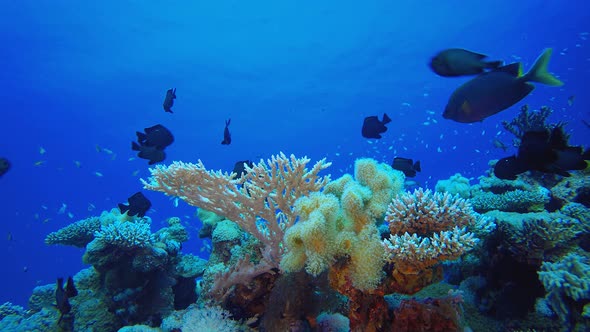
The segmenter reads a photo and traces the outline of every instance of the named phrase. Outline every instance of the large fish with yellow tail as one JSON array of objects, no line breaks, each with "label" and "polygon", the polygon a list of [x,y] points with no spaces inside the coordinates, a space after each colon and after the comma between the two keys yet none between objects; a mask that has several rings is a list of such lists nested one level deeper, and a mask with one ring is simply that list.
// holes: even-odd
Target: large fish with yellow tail
[{"label": "large fish with yellow tail", "polygon": [[529,72],[523,75],[521,63],[513,63],[479,75],[457,88],[451,96],[443,114],[444,118],[463,123],[477,122],[502,111],[517,103],[533,91],[535,87],[531,82],[535,82],[551,86],[562,86],[564,83],[547,71],[548,65],[553,50],[549,48],[544,50],[535,62]]}]

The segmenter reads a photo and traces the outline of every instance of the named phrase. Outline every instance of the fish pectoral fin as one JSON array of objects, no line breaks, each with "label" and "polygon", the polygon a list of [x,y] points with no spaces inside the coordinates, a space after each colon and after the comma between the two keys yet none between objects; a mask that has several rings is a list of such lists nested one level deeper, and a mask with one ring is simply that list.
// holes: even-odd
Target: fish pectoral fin
[{"label": "fish pectoral fin", "polygon": [[468,101],[466,100],[462,103],[461,108],[461,109],[464,113],[464,114],[468,115],[472,113],[472,109]]}]

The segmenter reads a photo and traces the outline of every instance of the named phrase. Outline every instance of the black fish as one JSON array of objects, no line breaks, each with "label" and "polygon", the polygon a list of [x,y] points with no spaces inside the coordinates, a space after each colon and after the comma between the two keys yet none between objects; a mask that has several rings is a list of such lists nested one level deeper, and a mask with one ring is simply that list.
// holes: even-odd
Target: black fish
[{"label": "black fish", "polygon": [[174,104],[174,99],[176,99],[176,88],[172,88],[174,89],[168,89],[166,93],[165,99],[163,103],[163,107],[165,111],[166,112],[173,113],[173,110],[172,112],[171,108]]},{"label": "black fish", "polygon": [[415,177],[417,172],[421,172],[421,170],[420,161],[416,161],[415,164],[412,159],[405,158],[399,157],[395,157],[392,164],[392,168],[402,171],[405,175],[407,177]]},{"label": "black fish", "polygon": [[222,142],[220,143],[223,145],[227,145],[231,144],[231,134],[229,130],[229,126],[231,121],[231,119],[229,119],[225,121],[224,138]]},{"label": "black fish", "polygon": [[138,139],[138,143],[143,146],[155,147],[159,149],[163,149],[170,145],[174,142],[174,137],[170,131],[165,127],[160,124],[156,124],[158,125],[143,129],[145,133],[137,132],[136,133]]},{"label": "black fish", "polygon": [[11,164],[8,159],[4,158],[0,158],[0,176],[4,175],[10,168],[11,166]]},{"label": "black fish", "polygon": [[165,152],[157,147],[151,146],[140,145],[135,142],[132,142],[132,150],[139,151],[138,157],[144,159],[149,160],[149,166],[159,162],[163,161],[166,157]]},{"label": "black fish", "polygon": [[370,116],[365,118],[362,128],[362,136],[366,138],[372,138],[379,139],[381,138],[381,134],[387,131],[387,127],[385,125],[392,120],[384,113],[382,122],[379,120],[377,116]]},{"label": "black fish", "polygon": [[453,48],[451,49],[443,50],[431,59],[430,68],[438,75],[446,77],[453,77],[467,75],[475,75],[483,73],[487,69],[494,69],[499,67],[504,63],[501,61],[483,61],[487,56],[485,55],[458,48]]},{"label": "black fish", "polygon": [[560,86],[564,84],[546,70],[552,53],[552,49],[546,49],[536,61],[529,72],[522,75],[521,63],[513,63],[479,75],[462,85],[453,92],[443,113],[444,118],[463,123],[470,123],[480,121],[510,107],[524,98],[536,87],[530,81],[552,86]]},{"label": "black fish", "polygon": [[499,160],[494,167],[494,173],[499,179],[515,180],[517,175],[530,170],[534,170],[546,173],[558,174],[565,177],[570,176],[569,170],[582,170],[588,167],[586,160],[590,160],[590,151],[584,149],[580,146],[568,146],[568,137],[563,130],[563,125],[560,124],[551,130],[525,132],[521,140],[517,155],[504,158]]},{"label": "black fish", "polygon": [[66,284],[65,291],[68,298],[74,297],[78,295],[78,292],[76,288],[72,277],[70,276],[69,276]]},{"label": "black fish", "polygon": [[144,217],[146,212],[150,209],[151,203],[141,192],[137,192],[128,198],[128,203],[127,205],[120,203],[118,204],[121,214],[127,212],[127,216],[132,216],[136,215],[139,217]]},{"label": "black fish", "polygon": [[242,177],[245,172],[245,165],[246,165],[251,168],[253,165],[252,161],[248,160],[242,160],[244,161],[239,161],[235,163],[232,173],[238,174],[236,178],[238,178]]}]

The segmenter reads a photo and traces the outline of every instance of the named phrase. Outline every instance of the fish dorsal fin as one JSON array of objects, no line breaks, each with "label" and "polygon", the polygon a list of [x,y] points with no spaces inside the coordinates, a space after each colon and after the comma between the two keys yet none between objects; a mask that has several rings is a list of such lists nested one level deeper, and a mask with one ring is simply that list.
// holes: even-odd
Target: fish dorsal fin
[{"label": "fish dorsal fin", "polygon": [[469,52],[477,58],[480,59],[486,58],[489,56],[482,54],[470,51]]},{"label": "fish dorsal fin", "polygon": [[566,149],[568,146],[569,137],[565,132],[563,127],[564,125],[565,124],[561,123],[556,126],[556,127],[552,129],[551,134],[549,141],[550,142],[550,146],[555,149]]},{"label": "fish dorsal fin", "polygon": [[522,63],[513,63],[498,68],[493,71],[500,72],[504,72],[509,74],[515,77],[519,77],[523,75],[522,67]]}]

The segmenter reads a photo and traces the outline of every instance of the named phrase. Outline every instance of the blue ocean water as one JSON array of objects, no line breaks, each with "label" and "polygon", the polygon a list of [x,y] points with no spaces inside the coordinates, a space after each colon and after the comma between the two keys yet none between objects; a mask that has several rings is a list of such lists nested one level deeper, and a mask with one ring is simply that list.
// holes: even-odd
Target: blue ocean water
[{"label": "blue ocean water", "polygon": [[[266,158],[279,152],[331,161],[332,179],[350,171],[355,158],[370,157],[389,163],[396,155],[422,161],[422,172],[414,179],[423,187],[433,188],[437,181],[458,173],[474,179],[486,172],[488,161],[507,155],[492,145],[494,137],[509,145],[513,136],[502,128],[501,121],[512,119],[525,102],[535,109],[545,104],[555,109],[551,122],[566,121],[571,144],[589,144],[590,130],[580,120],[589,120],[588,77],[590,70],[590,5],[583,1],[373,1],[369,2],[337,1],[257,1],[173,2],[119,1],[87,2],[28,0],[2,3],[0,14],[0,109],[0,157],[9,158],[13,166],[0,180],[0,251],[3,257],[0,300],[25,305],[33,287],[54,282],[57,276],[73,275],[82,268],[82,249],[44,245],[45,235],[73,222],[115,207],[143,187],[138,179],[149,176],[147,161],[137,158],[129,146],[136,132],[159,123],[172,130],[176,141],[168,148],[165,162],[202,160],[208,168],[230,171],[237,160]],[[545,47],[555,48],[549,68],[566,84],[558,89],[540,85],[521,103],[480,123],[464,124],[444,119],[441,114],[452,91],[469,78],[440,78],[426,66],[432,54],[449,47],[468,48],[508,62],[522,61],[526,70]],[[166,217],[179,216],[194,234],[182,251],[206,255],[196,234],[199,227],[194,208],[155,192],[144,192],[154,206],[148,214],[154,221],[153,228],[159,228]],[[381,140],[368,140],[359,135],[364,117],[385,113],[393,119]],[[178,88],[173,114],[163,112],[162,103],[166,89]],[[232,145],[222,146],[224,120],[231,118]]]}]

